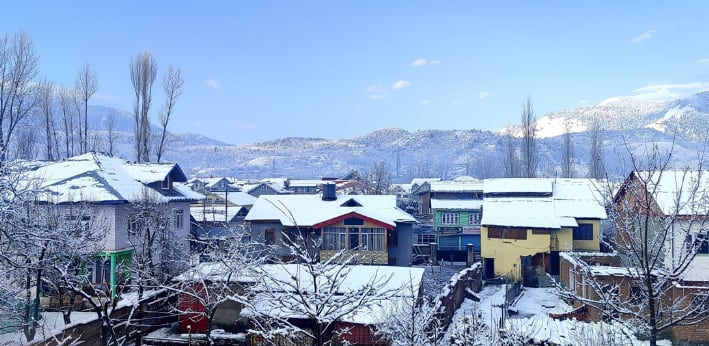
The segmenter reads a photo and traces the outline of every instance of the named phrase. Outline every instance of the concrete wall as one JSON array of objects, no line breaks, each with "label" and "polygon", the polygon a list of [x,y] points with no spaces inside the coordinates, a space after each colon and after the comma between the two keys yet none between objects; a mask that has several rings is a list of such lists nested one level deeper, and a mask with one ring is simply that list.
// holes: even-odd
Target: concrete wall
[{"label": "concrete wall", "polygon": [[488,226],[481,226],[481,257],[486,258],[494,258],[494,272],[496,276],[507,275],[514,279],[522,278],[521,260],[520,256],[532,256],[538,253],[550,253],[550,234],[533,234],[532,229],[526,229],[527,239],[514,239],[488,238]]}]

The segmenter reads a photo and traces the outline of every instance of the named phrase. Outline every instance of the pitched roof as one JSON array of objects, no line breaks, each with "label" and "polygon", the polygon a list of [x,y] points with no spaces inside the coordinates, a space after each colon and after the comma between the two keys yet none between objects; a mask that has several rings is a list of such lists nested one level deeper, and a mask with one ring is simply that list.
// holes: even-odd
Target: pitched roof
[{"label": "pitched roof", "polygon": [[[653,195],[655,201],[665,215],[677,214],[680,215],[705,215],[709,214],[705,201],[709,196],[709,172],[694,170],[664,170],[662,171],[644,171],[632,172],[630,176],[637,175],[642,181],[647,182],[648,188]],[[623,193],[624,189],[622,187],[619,193]]]},{"label": "pitched roof", "polygon": [[[182,183],[187,180],[177,163],[133,163],[122,159],[95,153],[88,153],[56,162],[50,162],[28,173],[28,178],[36,181],[43,193],[43,199],[53,203],[63,203],[83,201],[116,204],[129,203],[142,198],[147,189],[156,192],[155,196],[163,202],[181,200],[196,200],[204,198],[201,194],[194,192]],[[173,189],[168,193],[151,188],[146,185],[164,181],[169,175],[173,181]]]},{"label": "pitched roof", "polygon": [[[525,179],[511,179],[509,186],[505,187],[504,181],[509,179],[491,179],[495,180],[492,191],[505,191],[505,193],[494,197],[485,197],[483,204],[483,217],[481,221],[482,225],[557,229],[564,227],[577,227],[576,219],[603,219],[607,217],[600,194],[596,188],[593,181],[588,179],[530,179],[530,187],[525,188],[522,183]],[[549,196],[517,196],[510,191],[533,191],[539,193],[549,190]],[[486,180],[486,190],[488,185]]]},{"label": "pitched roof", "polygon": [[431,209],[444,209],[448,210],[459,209],[472,210],[481,208],[483,203],[483,199],[431,199]]},{"label": "pitched roof", "polygon": [[328,221],[354,212],[362,216],[380,221],[395,228],[397,222],[416,222],[413,217],[396,206],[396,196],[392,195],[338,195],[336,200],[330,201],[323,201],[320,195],[261,195],[245,218],[248,221],[257,221],[276,220],[285,226],[303,226],[308,227]]}]

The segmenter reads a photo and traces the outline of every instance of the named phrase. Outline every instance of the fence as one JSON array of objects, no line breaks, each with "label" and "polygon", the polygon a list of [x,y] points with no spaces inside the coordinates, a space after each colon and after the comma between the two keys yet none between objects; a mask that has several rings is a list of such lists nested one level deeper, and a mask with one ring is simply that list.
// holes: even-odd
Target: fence
[{"label": "fence", "polygon": [[441,308],[438,318],[441,324],[441,329],[445,330],[450,323],[453,316],[465,298],[469,291],[477,293],[482,289],[482,265],[478,262],[454,275],[443,289],[441,295],[438,297]]}]

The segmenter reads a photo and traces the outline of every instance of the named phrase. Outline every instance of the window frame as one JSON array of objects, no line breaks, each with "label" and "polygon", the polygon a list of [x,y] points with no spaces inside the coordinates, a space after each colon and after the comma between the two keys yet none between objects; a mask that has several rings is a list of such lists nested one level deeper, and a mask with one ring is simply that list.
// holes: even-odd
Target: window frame
[{"label": "window frame", "polygon": [[441,212],[440,219],[440,224],[445,225],[459,225],[460,223],[460,213],[458,212]]}]

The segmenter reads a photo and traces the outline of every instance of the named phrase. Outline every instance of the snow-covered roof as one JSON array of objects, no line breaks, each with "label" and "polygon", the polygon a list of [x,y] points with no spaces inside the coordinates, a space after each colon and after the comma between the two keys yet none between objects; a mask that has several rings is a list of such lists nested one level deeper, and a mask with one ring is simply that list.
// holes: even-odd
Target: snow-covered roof
[{"label": "snow-covered roof", "polygon": [[226,209],[224,205],[217,205],[208,207],[198,206],[190,206],[190,214],[197,222],[201,222],[205,221],[210,222],[228,222],[232,220],[236,214],[244,207],[240,206],[234,206],[226,207]]},{"label": "snow-covered roof", "polygon": [[483,201],[482,199],[471,200],[471,199],[464,200],[460,199],[431,199],[431,207],[432,209],[465,210],[478,210],[482,207]]},{"label": "snow-covered roof", "polygon": [[[28,173],[28,178],[36,181],[40,189],[44,191],[43,198],[52,203],[60,203],[84,201],[99,203],[128,203],[143,198],[145,191],[153,191],[156,198],[163,202],[181,200],[194,200],[203,199],[202,195],[191,190],[183,184],[186,179],[176,163],[143,163],[139,164],[126,161],[122,159],[95,153],[88,153],[60,161],[46,164]],[[172,190],[151,189],[148,184],[164,181],[169,175],[174,180]]]},{"label": "snow-covered roof", "polygon": [[239,191],[240,192],[230,192],[226,195],[228,200],[232,203],[241,206],[249,206],[254,204],[257,198],[247,193]]},{"label": "snow-covered roof", "polygon": [[324,181],[322,180],[289,180],[288,183],[289,187],[293,188],[294,187],[316,187],[324,183]]},{"label": "snow-covered roof", "polygon": [[[685,170],[666,170],[653,172],[641,171],[636,173],[644,180],[649,182],[648,187],[651,193],[655,190],[653,197],[663,212],[667,215],[676,213],[680,215],[708,215],[706,199],[709,198],[709,172],[693,170],[689,171]],[[696,188],[696,193],[691,192]]]},{"label": "snow-covered roof", "polygon": [[[607,217],[600,194],[593,181],[588,179],[491,179],[485,181],[485,188],[488,189],[488,181],[492,181],[493,195],[484,197],[482,225],[518,227],[543,228],[557,229],[563,227],[577,227],[576,219],[603,219]],[[532,191],[532,193],[546,193],[548,186],[549,196],[515,196],[516,192]],[[524,188],[519,185],[525,182],[531,183],[532,188]],[[507,188],[503,187],[508,180],[511,187]]]},{"label": "snow-covered roof", "polygon": [[506,194],[510,195],[521,194],[528,194],[551,195],[553,191],[552,188],[552,179],[544,178],[501,178],[497,179],[485,179],[483,191],[485,195],[494,194]]},{"label": "snow-covered roof", "polygon": [[392,195],[337,195],[336,200],[324,201],[320,195],[261,195],[246,217],[247,221],[279,220],[283,226],[311,226],[343,216],[354,212],[365,217],[374,219],[396,228],[396,222],[415,222],[415,218],[396,206],[396,196]]},{"label": "snow-covered roof", "polygon": [[524,198],[485,198],[483,204],[483,216],[481,221],[481,225],[492,226],[525,227],[532,228],[558,229],[562,227],[573,227],[577,226],[575,221],[564,218],[557,217],[555,210],[554,201],[552,197]]},{"label": "snow-covered roof", "polygon": [[283,186],[282,184],[269,182],[260,182],[256,183],[252,183],[244,184],[242,188],[242,191],[249,193],[263,185],[267,186],[273,190],[277,193],[290,193],[290,191],[286,190]]},{"label": "snow-covered roof", "polygon": [[556,179],[553,184],[553,196],[555,203],[556,215],[562,217],[584,218],[595,219],[603,219],[607,218],[602,195],[598,184],[595,180],[589,179]]},{"label": "snow-covered roof", "polygon": [[431,182],[440,181],[443,179],[439,178],[413,178],[410,183],[412,186],[415,185],[420,185],[426,182]]},{"label": "snow-covered roof", "polygon": [[483,181],[435,181],[433,182],[429,182],[431,192],[468,192],[483,191]]}]

